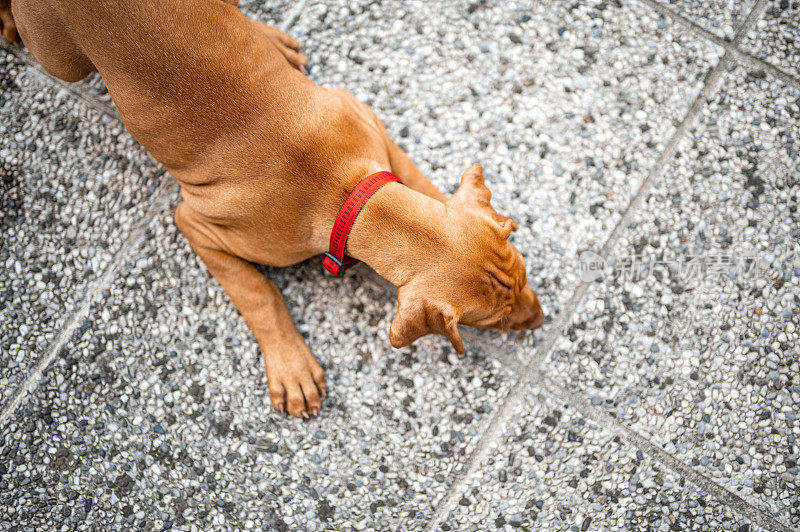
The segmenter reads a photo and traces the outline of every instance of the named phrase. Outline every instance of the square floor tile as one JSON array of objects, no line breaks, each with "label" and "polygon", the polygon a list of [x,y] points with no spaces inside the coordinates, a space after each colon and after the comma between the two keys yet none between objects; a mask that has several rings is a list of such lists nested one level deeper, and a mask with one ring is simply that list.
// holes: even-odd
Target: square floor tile
[{"label": "square floor tile", "polygon": [[729,40],[733,38],[736,32],[742,25],[753,6],[755,0],[657,0],[661,3],[707,30]]},{"label": "square floor tile", "polygon": [[443,523],[442,530],[532,529],[541,530],[666,530],[677,529],[734,530],[746,522],[732,514],[730,510],[639,450],[621,441],[616,435],[583,419],[579,413],[544,394],[536,387],[530,387],[499,439],[495,442],[455,508]]},{"label": "square floor tile", "polygon": [[128,134],[120,123],[86,106],[17,60],[13,55],[0,51],[0,163],[2,178],[0,193],[0,363],[0,405],[25,377],[40,355],[53,341],[67,317],[81,306],[89,290],[109,265],[134,225],[140,221],[163,177],[160,168]]},{"label": "square floor tile", "polygon": [[800,79],[800,3],[796,0],[770,0],[762,17],[755,26],[746,36],[741,43],[742,48],[769,62],[793,76]]},{"label": "square floor tile", "polygon": [[800,136],[800,92],[772,80],[755,79],[741,68],[729,75],[723,88],[705,110],[698,128],[681,145],[678,156],[635,217],[581,311],[543,369],[571,390],[588,395],[590,400],[719,484],[792,526],[798,526],[798,449],[800,398],[798,331],[800,324],[800,242],[797,206],[799,166],[797,140]]},{"label": "square floor tile", "polygon": [[302,333],[327,370],[329,393],[319,417],[304,422],[278,414],[270,405],[260,353],[242,318],[175,228],[170,213],[164,211],[147,236],[147,245],[132,254],[115,281],[47,372],[41,385],[3,428],[0,451],[8,463],[3,475],[6,518],[28,526],[89,521],[124,526],[181,526],[251,528],[262,525],[320,530],[335,524],[371,529],[424,524],[473,446],[493,410],[516,379],[493,360],[473,357],[452,362],[441,342],[424,341],[414,348],[395,351],[388,344],[387,333],[395,305],[391,295],[366,272],[352,273],[341,279],[324,274],[318,261],[268,273],[281,288]]},{"label": "square floor tile", "polygon": [[[576,285],[577,256],[582,249],[603,243],[703,83],[705,75],[720,57],[720,49],[662,18],[638,3],[629,4],[540,2],[524,7],[505,2],[373,3],[363,1],[344,7],[329,1],[309,3],[291,32],[308,53],[311,79],[322,85],[345,87],[371,106],[386,124],[390,133],[437,186],[453,193],[463,172],[473,161],[483,163],[496,209],[515,218],[521,229],[511,238],[525,256],[531,281],[551,318],[558,313]],[[522,364],[530,347],[542,333],[528,335],[517,343],[498,333],[476,333],[468,348],[509,354]]]}]

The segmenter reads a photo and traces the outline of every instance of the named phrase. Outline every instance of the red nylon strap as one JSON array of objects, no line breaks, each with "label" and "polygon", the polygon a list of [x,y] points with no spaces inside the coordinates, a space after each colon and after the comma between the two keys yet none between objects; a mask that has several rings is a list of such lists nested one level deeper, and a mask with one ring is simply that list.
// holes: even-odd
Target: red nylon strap
[{"label": "red nylon strap", "polygon": [[349,233],[359,213],[370,197],[383,186],[392,182],[403,183],[399,177],[388,171],[382,171],[371,174],[362,180],[353,190],[343,204],[338,214],[331,232],[329,251],[324,255],[323,266],[334,275],[339,275],[360,261],[344,255]]}]

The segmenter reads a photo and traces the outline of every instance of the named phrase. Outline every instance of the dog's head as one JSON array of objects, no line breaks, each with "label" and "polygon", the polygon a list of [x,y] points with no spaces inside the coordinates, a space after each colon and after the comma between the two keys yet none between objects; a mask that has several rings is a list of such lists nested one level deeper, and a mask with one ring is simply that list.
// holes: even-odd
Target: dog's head
[{"label": "dog's head", "polygon": [[445,335],[459,354],[464,353],[463,343],[457,327],[459,323],[477,327],[512,331],[537,328],[543,323],[544,315],[537,296],[527,283],[525,263],[520,253],[509,241],[510,234],[518,228],[512,219],[497,213],[490,204],[491,193],[485,184],[481,166],[475,163],[463,175],[459,189],[446,203],[447,229],[453,232],[455,245],[446,247],[430,260],[429,266],[398,289],[398,312],[391,325],[390,340],[393,347],[405,347],[424,335],[435,333]]}]

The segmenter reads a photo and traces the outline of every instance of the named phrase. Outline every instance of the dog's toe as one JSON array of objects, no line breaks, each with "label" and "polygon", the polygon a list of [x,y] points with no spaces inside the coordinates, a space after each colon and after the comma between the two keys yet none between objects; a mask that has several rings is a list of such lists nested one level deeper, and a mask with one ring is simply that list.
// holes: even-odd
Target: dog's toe
[{"label": "dog's toe", "polygon": [[302,389],[298,383],[291,384],[293,385],[286,386],[287,408],[288,413],[296,417],[307,417],[305,400]]},{"label": "dog's toe", "polygon": [[307,411],[316,415],[321,405],[320,393],[316,384],[309,373],[301,382],[301,386],[305,399],[306,407]]},{"label": "dog's toe", "polygon": [[265,357],[265,363],[271,403],[280,413],[287,412],[292,416],[307,418],[311,415],[317,415],[321,407],[322,398],[327,393],[323,369],[305,345],[295,349],[283,349],[265,350],[269,355]]}]

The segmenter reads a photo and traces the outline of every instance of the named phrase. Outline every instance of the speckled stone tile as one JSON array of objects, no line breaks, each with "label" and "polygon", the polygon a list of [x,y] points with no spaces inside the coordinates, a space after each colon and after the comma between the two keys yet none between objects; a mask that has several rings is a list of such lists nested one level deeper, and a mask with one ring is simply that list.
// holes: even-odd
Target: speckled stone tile
[{"label": "speckled stone tile", "polygon": [[543,394],[538,388],[530,387],[508,426],[487,455],[479,470],[469,481],[465,492],[443,523],[442,530],[534,529],[541,530],[734,530],[747,523],[722,505],[640,451],[623,442],[612,433],[588,422],[572,409]]},{"label": "speckled stone tile", "polygon": [[[578,251],[605,239],[700,87],[704,76],[719,58],[719,50],[634,2],[621,8],[608,3],[515,2],[358,2],[345,6],[337,2],[311,2],[290,33],[300,41],[308,55],[311,78],[321,85],[345,87],[370,105],[385,122],[390,133],[434,183],[447,192],[454,192],[462,172],[475,160],[483,164],[496,208],[517,220],[521,230],[511,237],[525,256],[530,279],[550,317],[557,314],[578,280],[575,274]],[[514,357],[521,363],[540,334],[526,335],[516,343],[498,333],[468,332],[467,348]]]},{"label": "speckled stone tile", "polygon": [[[800,93],[772,80],[756,79],[741,69],[729,74],[725,85],[703,113],[700,126],[681,146],[679,154],[664,178],[658,180],[646,204],[615,250],[618,272],[607,269],[607,275],[594,284],[586,304],[545,365],[546,371],[567,387],[589,399],[711,479],[794,528],[800,525],[798,494],[798,449],[800,398],[798,354],[800,317],[800,226],[797,209],[800,169],[797,140],[800,136]],[[623,274],[632,255],[636,255],[638,278]]]},{"label": "speckled stone tile", "polygon": [[753,29],[749,31],[741,44],[742,48],[771,63],[795,77],[800,79],[800,0],[770,0],[765,13]]},{"label": "speckled stone tile", "polygon": [[[487,355],[502,351],[523,359],[540,332],[513,343],[498,333],[477,333],[466,358],[458,360],[440,338],[427,338],[411,349],[392,351],[385,337],[396,305],[390,291],[367,270],[357,270],[338,280],[324,275],[318,261],[268,273],[282,289],[297,323],[326,369],[330,392],[319,418],[304,422],[282,417],[271,410],[259,350],[236,309],[198,261],[165,212],[153,224],[145,244],[137,250],[46,373],[43,383],[2,429],[0,440],[2,504],[0,522],[34,527],[67,525],[201,529],[305,528],[422,529],[515,377]],[[432,181],[452,192],[462,171],[473,161],[483,162],[498,210],[514,216],[522,228],[513,238],[526,256],[532,281],[551,315],[557,313],[577,281],[578,254],[604,240],[721,53],[718,49],[634,2],[620,6],[597,2],[519,4],[502,2],[331,2],[310,2],[291,32],[309,53],[312,78],[324,85],[345,86],[371,105]],[[635,467],[601,436],[583,435],[603,458],[616,456],[614,470],[647,477],[628,484],[630,493],[614,501],[615,486],[601,484],[602,494],[617,505],[611,513],[601,507],[587,525],[692,522],[701,514],[712,526],[730,521],[724,511],[634,453]],[[548,522],[582,527],[588,516],[567,512],[557,484],[552,484]],[[286,14],[255,1],[241,6],[266,22]],[[639,506],[651,500],[671,505],[669,513]],[[608,483],[619,481],[603,470],[597,475]],[[558,463],[548,456],[556,479]],[[571,451],[569,430],[563,452]]]},{"label": "speckled stone tile", "polygon": [[277,413],[271,407],[259,350],[242,318],[175,228],[170,212],[164,212],[127,264],[48,371],[40,387],[2,429],[0,456],[4,456],[2,521],[30,526],[88,523],[119,527],[147,522],[159,528],[168,523],[201,530],[216,525],[238,530],[266,526],[321,530],[327,526],[385,528],[400,521],[423,524],[452,479],[452,471],[466,458],[499,400],[515,380],[493,359],[470,357],[459,359],[440,341],[424,341],[412,349],[392,350],[386,336],[397,303],[367,272],[356,272],[340,279],[324,273],[318,261],[266,273],[276,281],[309,344],[326,369],[329,393],[319,417],[303,422]]},{"label": "speckled stone tile", "polygon": [[15,386],[24,378],[41,353],[52,341],[70,312],[78,308],[90,286],[96,281],[117,252],[132,226],[141,218],[160,179],[159,170],[117,122],[88,108],[64,91],[53,88],[45,79],[0,49],[0,244],[0,405],[4,402]]},{"label": "speckled stone tile", "polygon": [[701,26],[705,29],[730,40],[741,26],[755,3],[755,0],[656,0],[660,3],[665,5],[676,12]]}]

